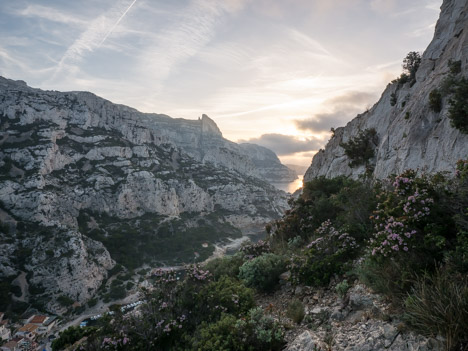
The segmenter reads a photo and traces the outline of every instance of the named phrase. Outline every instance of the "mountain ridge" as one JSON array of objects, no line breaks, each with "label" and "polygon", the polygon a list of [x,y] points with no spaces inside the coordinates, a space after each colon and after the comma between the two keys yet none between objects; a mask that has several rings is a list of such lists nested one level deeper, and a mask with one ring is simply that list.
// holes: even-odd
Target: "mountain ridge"
[{"label": "mountain ridge", "polygon": [[286,194],[259,178],[253,159],[236,144],[222,138],[222,132],[206,114],[199,120],[189,121],[156,114],[143,114],[124,105],[116,105],[87,92],[71,92],[65,93],[29,88],[25,83],[0,78],[0,204],[2,224],[0,231],[0,274],[4,277],[15,276],[21,272],[27,272],[29,287],[41,292],[34,295],[35,301],[50,311],[57,311],[55,300],[62,295],[82,303],[93,297],[108,276],[108,271],[118,264],[134,269],[146,263],[161,265],[205,260],[213,251],[216,244],[228,243],[231,238],[238,238],[247,232],[258,231],[268,222],[280,216],[288,207]]}]

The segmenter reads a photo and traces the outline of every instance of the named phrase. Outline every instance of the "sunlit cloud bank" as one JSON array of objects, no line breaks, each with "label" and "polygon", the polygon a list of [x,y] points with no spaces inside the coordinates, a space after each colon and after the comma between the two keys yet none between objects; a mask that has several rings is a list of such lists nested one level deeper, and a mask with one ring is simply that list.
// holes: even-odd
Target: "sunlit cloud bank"
[{"label": "sunlit cloud bank", "polygon": [[0,74],[9,78],[25,80],[30,86],[58,90],[88,90],[117,103],[126,104],[145,112],[163,113],[176,117],[195,119],[205,112],[216,121],[225,137],[234,141],[255,142],[273,149],[283,161],[308,165],[314,153],[325,144],[330,135],[329,130],[345,124],[356,115],[374,104],[385,85],[401,72],[401,59],[410,51],[423,50],[431,39],[442,0],[291,0],[188,0],[174,1],[150,0],[83,0],[79,2],[18,0],[0,2]]}]

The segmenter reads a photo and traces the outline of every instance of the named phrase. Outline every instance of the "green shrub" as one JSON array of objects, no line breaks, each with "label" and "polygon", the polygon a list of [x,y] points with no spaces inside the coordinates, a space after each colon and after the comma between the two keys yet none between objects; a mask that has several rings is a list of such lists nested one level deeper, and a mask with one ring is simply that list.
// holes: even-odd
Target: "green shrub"
[{"label": "green shrub", "polygon": [[450,74],[442,80],[440,85],[438,89],[443,97],[447,96],[453,93],[454,89],[457,85],[459,81],[458,77],[452,74]]},{"label": "green shrub", "polygon": [[79,340],[85,336],[87,336],[95,332],[97,328],[91,327],[83,327],[85,328],[77,327],[72,327],[74,326],[68,328],[59,334],[59,338],[58,338],[53,341],[51,346],[53,351],[64,350],[67,346],[72,345]]},{"label": "green shrub", "polygon": [[237,319],[233,316],[228,314],[223,314],[217,322],[209,324],[205,322],[201,324],[191,339],[190,337],[191,350],[202,351],[220,350],[223,351],[273,351],[280,350],[284,344],[284,331],[280,324],[274,320],[271,316],[265,315],[261,308],[257,308],[250,311],[247,318]]},{"label": "green shrub", "polygon": [[285,216],[280,220],[276,221],[274,232],[269,234],[269,240],[276,249],[280,248],[286,250],[289,246],[291,240],[304,243],[309,242],[314,235],[315,230],[324,222],[329,219],[339,227],[346,226],[346,231],[360,242],[368,238],[373,228],[369,218],[376,204],[375,192],[369,183],[349,179],[341,175],[340,177],[329,179],[322,177],[317,178],[305,183],[301,197],[292,204],[292,209],[286,212]]},{"label": "green shrub", "polygon": [[449,118],[453,127],[459,129],[463,133],[467,134],[468,132],[468,79],[462,77],[454,88],[454,92],[449,101],[450,106],[449,109]]},{"label": "green shrub", "polygon": [[284,343],[284,330],[280,323],[275,320],[272,316],[266,315],[261,308],[255,308],[250,311],[247,322],[242,320],[238,321],[238,325],[242,326],[246,326],[249,331],[251,331],[249,336],[247,339],[247,343],[253,346],[253,350],[281,350]]},{"label": "green shrub", "polygon": [[371,257],[367,257],[361,264],[358,271],[359,280],[372,288],[375,292],[383,294],[388,297],[397,305],[401,304],[401,302],[410,290],[412,286],[414,275],[411,265],[415,260],[411,258],[407,265],[388,259]]},{"label": "green shrub", "polygon": [[438,89],[436,88],[430,92],[429,99],[429,105],[431,109],[435,112],[439,113],[441,111],[442,107],[442,95]]},{"label": "green shrub", "polygon": [[110,298],[113,300],[121,299],[125,297],[126,295],[126,291],[124,286],[122,285],[118,285],[120,286],[112,287],[110,288],[109,297]]},{"label": "green shrub", "polygon": [[356,240],[347,233],[336,230],[332,225],[331,221],[327,220],[316,231],[315,239],[307,246],[302,255],[296,255],[292,257],[289,269],[291,272],[291,278],[294,283],[303,283],[314,286],[324,286],[328,284],[333,275],[343,273],[355,255],[357,247]]},{"label": "green shrub", "polygon": [[[13,276],[5,278],[4,277],[0,278],[0,306],[1,310],[5,311],[9,305],[11,301],[11,298],[10,293],[13,292],[13,287],[10,283],[16,278]],[[16,288],[15,290],[15,294],[17,297],[16,292]],[[19,295],[20,297],[21,295],[21,290]]]},{"label": "green shrub", "polygon": [[397,103],[397,97],[395,92],[393,92],[390,97],[390,104],[391,106],[395,106]]},{"label": "green shrub", "polygon": [[286,267],[284,259],[280,256],[271,253],[267,253],[244,263],[240,268],[239,274],[239,278],[242,279],[247,286],[256,288],[261,291],[268,292],[273,290],[279,282],[279,275],[285,271]]},{"label": "green shrub", "polygon": [[455,61],[454,61],[450,59],[448,62],[448,66],[451,74],[456,75],[460,73],[461,73],[461,60]]},{"label": "green shrub", "polygon": [[345,278],[344,280],[336,285],[335,289],[337,293],[340,298],[344,298],[346,295],[350,287],[350,286],[347,280]]},{"label": "green shrub", "polygon": [[297,299],[293,299],[288,305],[288,307],[286,313],[287,317],[288,317],[293,320],[296,324],[300,324],[302,321],[305,315],[304,307],[303,303],[299,300]]},{"label": "green shrub", "polygon": [[352,160],[349,164],[350,167],[355,167],[363,164],[367,164],[370,159],[374,156],[374,151],[378,141],[377,131],[373,128],[362,131],[360,131],[358,135],[345,143],[340,143],[340,146],[345,150],[345,154]]},{"label": "green shrub", "polygon": [[71,306],[74,302],[74,300],[65,295],[62,295],[58,297],[57,300],[62,306],[66,307]]},{"label": "green shrub", "polygon": [[409,76],[409,81],[414,82],[416,78],[416,73],[421,63],[421,53],[412,51],[407,54],[403,61],[403,68]]},{"label": "green shrub", "polygon": [[226,256],[214,259],[208,262],[204,267],[212,274],[214,279],[217,280],[224,276],[233,277],[237,277],[239,273],[239,269],[244,262],[242,255],[236,253],[235,255],[231,256]]},{"label": "green shrub", "polygon": [[398,78],[394,81],[399,85],[403,85],[408,82],[410,81],[410,76],[408,74],[404,73],[402,73],[399,78]]},{"label": "green shrub", "polygon": [[90,308],[95,306],[97,303],[98,302],[96,298],[91,298],[93,299],[90,299],[87,303]]},{"label": "green shrub", "polygon": [[301,236],[298,236],[288,239],[287,244],[288,242],[288,249],[291,250],[295,250],[303,246],[304,245],[304,241]]},{"label": "green shrub", "polygon": [[197,307],[195,309],[206,315],[208,321],[209,320],[216,318],[223,312],[238,316],[247,313],[254,305],[253,291],[245,286],[239,281],[233,278],[225,276],[222,276],[219,280],[210,283],[202,288],[196,299]]},{"label": "green shrub", "polygon": [[468,274],[468,232],[464,231],[460,231],[457,235],[457,239],[454,250],[448,254],[448,262],[458,271],[465,274]]},{"label": "green shrub", "polygon": [[236,324],[238,320],[233,316],[225,313],[220,320],[215,323],[207,324],[209,323],[203,322],[191,341],[192,345],[191,349],[195,351],[205,351],[218,350],[222,351],[239,350],[249,350],[248,345],[245,345],[242,341],[242,334]]},{"label": "green shrub", "polygon": [[452,350],[460,342],[467,338],[468,324],[468,279],[466,275],[456,274],[446,269],[437,269],[433,275],[426,275],[416,281],[411,295],[409,295],[405,302],[405,307],[406,317],[409,323],[421,333],[432,336],[442,335],[446,341],[446,350]]}]

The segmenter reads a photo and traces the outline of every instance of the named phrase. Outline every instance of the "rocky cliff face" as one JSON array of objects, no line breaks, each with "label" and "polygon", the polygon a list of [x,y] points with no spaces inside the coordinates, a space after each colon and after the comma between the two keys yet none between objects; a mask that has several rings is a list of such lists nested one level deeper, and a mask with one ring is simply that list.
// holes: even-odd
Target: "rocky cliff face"
[{"label": "rocky cliff face", "polygon": [[[334,177],[340,175],[352,176],[356,178],[369,170],[375,178],[384,178],[392,174],[397,174],[407,169],[417,169],[422,172],[452,171],[457,160],[468,157],[468,135],[451,126],[449,118],[449,96],[443,97],[441,111],[437,112],[430,108],[429,95],[435,88],[439,89],[450,73],[449,62],[460,62],[461,71],[456,74],[460,77],[468,74],[468,3],[464,0],[444,0],[440,17],[436,27],[434,38],[424,53],[416,77],[414,85],[410,82],[403,84],[396,82],[389,84],[378,102],[368,111],[357,116],[344,127],[338,128],[324,150],[320,150],[314,157],[311,165],[304,177],[305,181],[319,176]],[[353,167],[349,166],[350,161],[340,144],[348,142],[366,129],[376,129],[378,141],[375,150],[375,157],[369,160],[369,164]]]},{"label": "rocky cliff face", "polygon": [[0,78],[0,264],[0,276],[15,276],[20,270],[28,272],[28,281],[45,303],[62,294],[82,303],[93,295],[116,262],[134,269],[144,263],[176,263],[204,258],[211,252],[214,243],[239,234],[243,226],[265,223],[281,215],[287,207],[285,195],[260,179],[250,176],[258,173],[256,163],[238,145],[225,140],[214,122],[206,116],[197,121],[174,119],[164,115],[144,114],[125,106],[115,105],[90,93],[78,92],[63,93],[29,88],[26,83]]},{"label": "rocky cliff face", "polygon": [[291,182],[298,178],[297,173],[293,170],[282,164],[276,154],[269,149],[255,144],[245,143],[238,145],[245,153],[249,155],[253,162],[258,175],[269,182],[274,183],[286,183]]}]

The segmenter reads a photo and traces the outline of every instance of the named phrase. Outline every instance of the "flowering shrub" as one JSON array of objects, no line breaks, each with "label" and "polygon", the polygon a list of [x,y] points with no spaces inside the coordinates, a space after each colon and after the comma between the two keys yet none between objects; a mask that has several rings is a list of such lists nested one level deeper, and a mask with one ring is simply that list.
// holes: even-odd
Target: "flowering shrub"
[{"label": "flowering shrub", "polygon": [[261,256],[263,254],[272,252],[271,251],[271,250],[269,242],[261,240],[260,239],[257,243],[253,243],[251,242],[245,243],[241,246],[240,250],[244,255],[244,257],[250,260],[257,257]]},{"label": "flowering shrub", "polygon": [[332,254],[342,249],[346,250],[351,249],[357,248],[356,240],[347,233],[336,230],[332,225],[331,221],[328,219],[316,230],[316,234],[318,237],[309,244],[307,246],[308,249],[314,248],[321,251],[326,254]]},{"label": "flowering shrub", "polygon": [[167,270],[159,268],[154,271],[152,275],[157,285],[161,285],[171,283],[177,282],[180,278],[176,271],[172,269]]},{"label": "flowering shrub", "polygon": [[207,270],[203,270],[200,266],[201,265],[190,265],[188,269],[186,271],[187,277],[191,280],[196,282],[199,281],[209,281],[211,277],[211,273]]},{"label": "flowering shrub", "polygon": [[[420,239],[424,234],[424,230],[428,222],[434,203],[434,199],[430,193],[431,192],[429,181],[424,177],[417,178],[415,171],[409,170],[399,176],[395,177],[390,189],[382,193],[380,197],[381,201],[378,205],[373,217],[375,228],[375,236],[371,239],[370,243],[373,255],[393,256],[396,252],[407,252],[415,249],[418,245],[420,248],[425,241]],[[443,238],[437,238],[442,241],[443,245]]]},{"label": "flowering shrub", "polygon": [[296,284],[300,282],[313,285],[319,286],[328,284],[332,275],[342,273],[348,262],[354,255],[358,246],[354,238],[345,232],[335,229],[330,220],[326,220],[315,232],[315,239],[308,244],[302,255],[294,255],[288,267],[290,269],[292,282]]},{"label": "flowering shrub", "polygon": [[124,350],[126,345],[129,344],[130,340],[126,335],[122,335],[119,337],[104,337],[101,344],[101,349],[106,350]]}]

